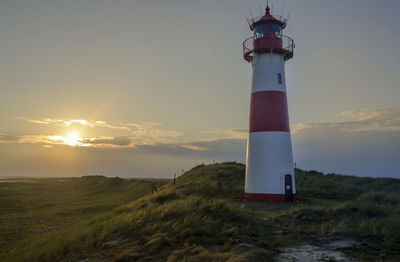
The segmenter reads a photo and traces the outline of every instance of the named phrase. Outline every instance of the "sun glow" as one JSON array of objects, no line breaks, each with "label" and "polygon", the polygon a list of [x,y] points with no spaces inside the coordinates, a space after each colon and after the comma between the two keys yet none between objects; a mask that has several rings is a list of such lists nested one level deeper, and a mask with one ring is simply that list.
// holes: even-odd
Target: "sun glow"
[{"label": "sun glow", "polygon": [[67,134],[69,135],[66,136],[55,136],[51,137],[51,141],[52,140],[57,144],[63,144],[71,146],[79,146],[83,145],[80,140],[82,139],[77,131],[73,131]]},{"label": "sun glow", "polygon": [[80,142],[79,140],[81,139],[78,133],[74,131],[72,132],[70,132],[67,137],[64,138],[64,143],[71,146],[75,146],[81,143]]}]

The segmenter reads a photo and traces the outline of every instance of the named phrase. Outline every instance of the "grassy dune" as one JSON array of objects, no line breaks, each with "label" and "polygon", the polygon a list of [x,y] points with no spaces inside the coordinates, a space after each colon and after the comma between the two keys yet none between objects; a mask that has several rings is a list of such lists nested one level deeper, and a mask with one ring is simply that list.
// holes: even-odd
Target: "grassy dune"
[{"label": "grassy dune", "polygon": [[[138,190],[145,184],[137,184],[117,189],[110,183],[102,190],[118,192],[113,200],[89,217],[76,216],[74,222],[60,230],[30,236],[26,241],[13,244],[13,248],[0,257],[4,261],[207,261],[273,261],[278,253],[277,248],[313,241],[322,241],[339,236],[350,237],[360,242],[345,251],[364,261],[375,261],[382,258],[387,260],[398,261],[400,250],[400,199],[398,195],[400,180],[361,178],[330,174],[326,175],[313,171],[296,170],[298,195],[302,200],[298,203],[258,203],[241,201],[244,179],[244,166],[236,163],[219,164],[195,167],[177,179],[176,186],[171,182],[165,184],[154,194],[149,193],[141,197],[139,196],[150,189]],[[141,191],[128,203],[121,203],[116,200],[134,190]],[[97,188],[96,179],[110,182],[109,178],[94,178],[89,188]],[[50,207],[47,212],[53,212],[55,207]],[[86,196],[84,189],[81,196]]]},{"label": "grassy dune", "polygon": [[153,186],[160,187],[166,183],[159,181],[127,180],[116,178],[109,178],[98,176],[89,176],[78,178],[57,178],[39,179],[29,178],[5,180],[0,184],[0,257],[22,243],[34,242],[37,237],[47,233],[62,230],[76,223],[113,209],[119,206],[130,202],[150,192]]}]

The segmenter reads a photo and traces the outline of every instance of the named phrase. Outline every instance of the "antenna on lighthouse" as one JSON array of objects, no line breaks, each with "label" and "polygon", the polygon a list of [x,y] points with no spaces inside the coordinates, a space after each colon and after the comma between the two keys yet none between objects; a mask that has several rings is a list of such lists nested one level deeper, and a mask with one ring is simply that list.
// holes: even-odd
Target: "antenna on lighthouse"
[{"label": "antenna on lighthouse", "polygon": [[283,5],[281,13],[281,16],[279,17],[283,18],[284,8],[285,10],[285,5]]},{"label": "antenna on lighthouse", "polygon": [[288,17],[286,19],[287,24],[288,22],[291,14],[291,10],[289,10]]},{"label": "antenna on lighthouse", "polygon": [[251,26],[250,20],[245,13],[243,13],[244,16],[249,26],[250,28]]},{"label": "antenna on lighthouse", "polygon": [[265,11],[266,9],[266,14],[270,14],[269,0],[267,0],[267,5]]},{"label": "antenna on lighthouse", "polygon": [[254,23],[255,22],[253,18],[253,16],[251,12],[251,11],[250,7],[249,10],[252,22]]}]

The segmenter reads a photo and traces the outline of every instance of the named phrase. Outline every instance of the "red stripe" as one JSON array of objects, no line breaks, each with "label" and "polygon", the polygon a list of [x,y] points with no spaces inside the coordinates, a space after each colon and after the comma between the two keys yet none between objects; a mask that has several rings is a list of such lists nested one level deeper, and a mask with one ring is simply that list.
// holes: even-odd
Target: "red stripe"
[{"label": "red stripe", "polygon": [[277,131],[281,131],[290,132],[287,104],[286,92],[278,91],[264,91],[252,93],[251,97],[250,120],[250,126],[249,128],[250,132]]},{"label": "red stripe", "polygon": [[282,49],[282,39],[277,37],[267,36],[265,36],[261,38],[256,38],[253,43],[254,44],[254,48],[255,50],[260,49]]},{"label": "red stripe", "polygon": [[[252,201],[273,202],[285,202],[285,194],[265,194],[249,193],[245,193],[244,198],[245,200]],[[296,201],[296,194],[293,194],[293,200]]]}]

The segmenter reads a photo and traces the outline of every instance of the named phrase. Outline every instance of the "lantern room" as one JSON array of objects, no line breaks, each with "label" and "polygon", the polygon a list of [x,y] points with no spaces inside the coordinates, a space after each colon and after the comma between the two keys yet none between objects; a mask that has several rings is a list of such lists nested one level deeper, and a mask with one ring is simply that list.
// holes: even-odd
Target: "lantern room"
[{"label": "lantern room", "polygon": [[256,38],[260,38],[266,36],[275,37],[279,37],[282,33],[282,28],[280,25],[273,23],[263,23],[255,26],[254,33],[254,34]]},{"label": "lantern room", "polygon": [[266,53],[268,52],[282,54],[285,61],[293,57],[294,42],[290,37],[283,35],[283,30],[286,26],[286,19],[281,18],[277,18],[270,14],[270,8],[267,6],[265,15],[261,17],[257,18],[253,18],[248,21],[251,29],[254,33],[253,37],[246,39],[243,44],[243,53],[245,61],[251,62],[253,58],[256,53]]}]

